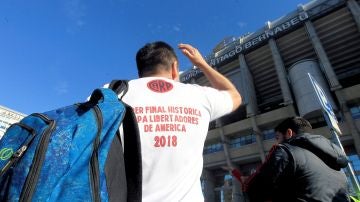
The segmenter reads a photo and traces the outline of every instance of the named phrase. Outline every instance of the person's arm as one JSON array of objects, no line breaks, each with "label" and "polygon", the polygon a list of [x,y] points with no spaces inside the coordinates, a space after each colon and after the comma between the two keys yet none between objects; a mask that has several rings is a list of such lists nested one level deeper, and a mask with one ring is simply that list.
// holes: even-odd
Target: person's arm
[{"label": "person's arm", "polygon": [[219,90],[227,91],[230,95],[232,99],[233,103],[233,111],[237,109],[240,105],[242,101],[241,97],[238,91],[231,81],[211,67],[205,60],[197,49],[192,46],[188,44],[179,44],[178,46],[185,56],[188,57],[191,62],[203,72],[205,76],[209,81],[212,87]]}]

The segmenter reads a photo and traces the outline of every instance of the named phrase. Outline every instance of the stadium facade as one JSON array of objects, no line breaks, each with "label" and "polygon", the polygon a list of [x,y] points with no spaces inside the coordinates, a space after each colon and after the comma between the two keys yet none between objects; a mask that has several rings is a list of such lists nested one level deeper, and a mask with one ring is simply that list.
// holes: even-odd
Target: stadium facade
[{"label": "stadium facade", "polygon": [[[207,202],[218,201],[243,201],[243,195],[239,182],[230,175],[226,168],[230,165],[234,165],[241,170],[244,175],[250,175],[264,159],[270,148],[275,142],[274,135],[274,127],[285,118],[299,115],[308,119],[315,128],[315,132],[330,138],[330,132],[323,115],[307,73],[311,74],[323,88],[335,111],[341,131],[340,139],[345,150],[351,161],[356,176],[360,181],[360,26],[360,0],[317,0],[303,5],[299,5],[296,10],[277,20],[270,22],[256,32],[242,36],[232,40],[224,40],[214,48],[213,53],[205,58],[216,69],[231,79],[243,96],[244,103],[237,111],[210,123],[209,130],[204,149],[204,168],[202,178],[203,191]],[[210,85],[201,72],[195,67],[181,74],[181,81],[185,83],[196,83],[202,85]]]},{"label": "stadium facade", "polygon": [[9,126],[14,123],[18,122],[23,118],[25,117],[25,114],[18,112],[0,105],[0,140]]}]

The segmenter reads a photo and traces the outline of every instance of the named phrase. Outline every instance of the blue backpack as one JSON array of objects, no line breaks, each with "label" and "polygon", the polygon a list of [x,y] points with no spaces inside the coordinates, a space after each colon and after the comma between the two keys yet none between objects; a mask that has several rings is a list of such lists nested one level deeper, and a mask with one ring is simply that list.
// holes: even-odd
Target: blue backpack
[{"label": "blue backpack", "polygon": [[[77,104],[43,113],[35,113],[26,117],[18,123],[13,124],[6,132],[0,142],[0,201],[121,201],[141,201],[141,187],[142,181],[141,156],[139,134],[134,114],[131,108],[119,100],[116,93],[109,89],[96,89],[88,102]],[[118,128],[123,123],[124,137],[124,148],[123,148]],[[118,92],[127,88],[127,83],[120,82],[115,86]]]}]

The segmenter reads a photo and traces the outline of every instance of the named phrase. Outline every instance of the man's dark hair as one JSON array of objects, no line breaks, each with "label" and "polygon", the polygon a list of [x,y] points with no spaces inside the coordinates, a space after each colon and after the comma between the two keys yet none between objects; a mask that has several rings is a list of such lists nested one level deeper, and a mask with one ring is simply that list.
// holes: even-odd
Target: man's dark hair
[{"label": "man's dark hair", "polygon": [[161,70],[169,70],[174,59],[177,61],[177,57],[172,47],[166,43],[161,41],[157,41],[152,43],[148,43],[137,52],[136,56],[136,60],[138,71],[139,78],[140,77],[148,76],[157,72]]},{"label": "man's dark hair", "polygon": [[287,129],[291,129],[293,131],[297,134],[306,132],[310,132],[312,128],[311,124],[305,119],[301,117],[291,117],[293,118],[288,118],[283,121],[275,127],[275,132],[279,132],[283,134],[285,134],[287,130]]}]

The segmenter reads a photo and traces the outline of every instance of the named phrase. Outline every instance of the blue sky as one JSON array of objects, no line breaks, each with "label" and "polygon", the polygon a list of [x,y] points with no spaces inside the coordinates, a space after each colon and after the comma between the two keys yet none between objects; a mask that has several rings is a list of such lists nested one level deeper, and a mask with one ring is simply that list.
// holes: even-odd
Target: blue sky
[{"label": "blue sky", "polygon": [[[22,0],[1,0],[0,8],[0,105],[7,107],[26,114],[34,112],[42,112],[79,102],[84,101],[94,88],[99,87],[113,79],[133,79],[137,77],[135,62],[136,51],[146,43],[159,40],[167,42],[174,47],[179,43],[189,43],[197,47],[204,56],[209,54],[216,45],[224,38],[230,36],[238,37],[248,32],[254,32],[264,26],[266,21],[273,21],[287,14],[296,9],[298,4],[306,4],[310,0],[227,0],[223,1],[207,0],[181,0],[176,1],[166,0],[139,1],[135,0],[37,0],[32,1]],[[185,70],[191,68],[191,63],[177,50],[180,62],[180,69]]]}]

